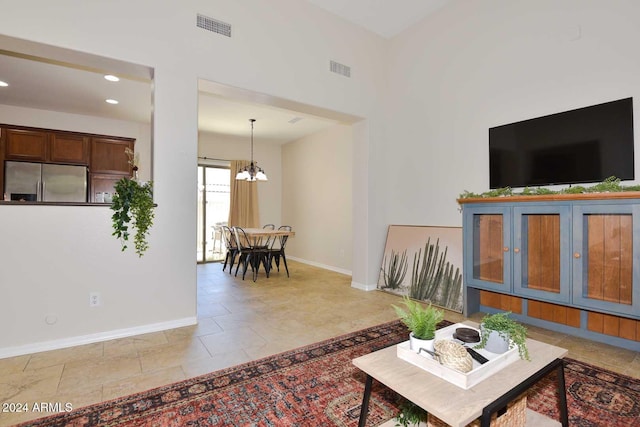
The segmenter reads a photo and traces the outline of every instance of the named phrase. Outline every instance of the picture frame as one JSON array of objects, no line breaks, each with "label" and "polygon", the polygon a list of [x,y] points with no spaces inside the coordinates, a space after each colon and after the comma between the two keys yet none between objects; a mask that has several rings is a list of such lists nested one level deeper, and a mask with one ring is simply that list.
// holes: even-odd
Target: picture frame
[{"label": "picture frame", "polygon": [[463,257],[462,227],[447,227],[404,225],[389,225],[377,288],[380,290],[422,301],[429,301],[434,305],[461,313],[463,309]]}]

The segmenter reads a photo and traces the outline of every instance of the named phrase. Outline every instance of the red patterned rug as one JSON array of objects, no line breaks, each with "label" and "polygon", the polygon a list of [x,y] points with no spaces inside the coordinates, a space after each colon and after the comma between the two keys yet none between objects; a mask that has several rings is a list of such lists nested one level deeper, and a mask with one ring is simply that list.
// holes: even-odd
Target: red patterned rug
[{"label": "red patterned rug", "polygon": [[[328,426],[349,427],[357,425],[364,386],[364,375],[350,363],[353,358],[406,340],[407,330],[400,322],[391,322],[287,352],[138,394],[26,423],[20,426],[56,427],[105,426],[234,426],[276,427],[285,426]],[[572,360],[567,359],[566,377],[570,422],[571,426],[640,427],[640,380],[622,376]],[[367,425],[376,426],[397,414],[397,395],[375,381]],[[553,378],[546,378],[529,394],[528,407],[557,419]]]}]

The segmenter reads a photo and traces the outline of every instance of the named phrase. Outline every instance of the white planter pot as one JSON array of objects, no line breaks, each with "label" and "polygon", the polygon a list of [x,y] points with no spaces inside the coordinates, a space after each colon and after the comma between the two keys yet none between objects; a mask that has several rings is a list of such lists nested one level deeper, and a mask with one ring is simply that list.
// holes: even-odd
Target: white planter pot
[{"label": "white planter pot", "polygon": [[[498,332],[494,331],[490,331],[486,344],[484,349],[492,353],[500,354],[504,353],[509,350],[509,340],[502,337]],[[483,336],[486,332],[481,328]]]},{"label": "white planter pot", "polygon": [[410,349],[418,353],[421,347],[431,352],[434,352],[434,343],[435,339],[428,340],[424,340],[420,339],[414,337],[413,333],[410,333]]}]

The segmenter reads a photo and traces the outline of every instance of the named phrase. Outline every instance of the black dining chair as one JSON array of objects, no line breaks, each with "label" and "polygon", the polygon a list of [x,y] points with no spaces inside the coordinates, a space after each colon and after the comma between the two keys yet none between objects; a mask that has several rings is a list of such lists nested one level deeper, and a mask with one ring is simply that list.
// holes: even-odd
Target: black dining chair
[{"label": "black dining chair", "polygon": [[[290,277],[289,274],[286,258],[285,251],[286,244],[289,236],[287,235],[283,235],[281,236],[277,236],[272,243],[270,250],[269,248],[268,260],[269,268],[271,268],[272,261],[275,261],[276,267],[279,273],[280,260],[282,258],[283,263],[287,273],[287,277]],[[289,231],[293,230],[291,226],[283,225],[278,228],[278,230]]]},{"label": "black dining chair", "polygon": [[232,274],[232,268],[238,255],[238,250],[236,241],[235,236],[233,232],[230,227],[223,225],[219,227],[221,227],[222,231],[223,240],[226,247],[226,254],[223,267],[224,272],[228,263],[230,269],[229,273]]},{"label": "black dining chair", "polygon": [[252,244],[245,231],[240,227],[234,227],[233,229],[238,249],[239,259],[235,274],[237,275],[240,265],[243,264],[243,273],[242,278],[245,279],[246,273],[248,268],[251,267],[253,276],[254,283],[257,279],[260,263],[264,264],[267,277],[269,276],[269,268],[266,261],[268,256],[268,249],[261,247],[257,247]]}]

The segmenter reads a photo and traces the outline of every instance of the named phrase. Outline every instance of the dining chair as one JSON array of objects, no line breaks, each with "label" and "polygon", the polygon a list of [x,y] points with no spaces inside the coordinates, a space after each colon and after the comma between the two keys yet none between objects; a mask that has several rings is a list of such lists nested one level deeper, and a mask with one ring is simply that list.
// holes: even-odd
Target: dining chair
[{"label": "dining chair", "polygon": [[[269,250],[268,259],[268,263],[270,267],[273,260],[275,260],[276,266],[279,273],[280,258],[282,258],[287,273],[287,277],[290,277],[286,260],[285,249],[287,241],[289,236],[287,234],[282,236],[277,236],[272,243],[272,246]],[[293,227],[284,225],[278,228],[278,230],[291,231]]]},{"label": "dining chair", "polygon": [[225,225],[220,226],[222,233],[223,239],[227,250],[225,258],[223,268],[224,272],[229,262],[230,274],[232,274],[232,268],[238,255],[238,250],[236,241],[235,236],[231,228]]},{"label": "dining chair", "polygon": [[233,228],[239,255],[239,259],[235,274],[237,274],[241,263],[243,266],[243,273],[242,278],[245,279],[246,273],[248,268],[251,267],[254,283],[257,279],[260,262],[264,264],[267,277],[269,276],[269,268],[266,261],[268,254],[267,248],[257,247],[251,243],[251,241],[242,227],[235,227]]}]

